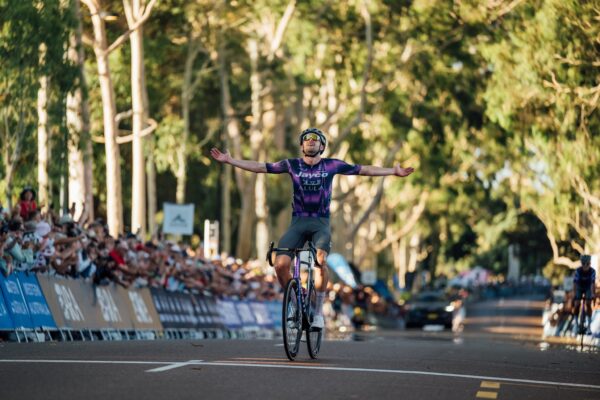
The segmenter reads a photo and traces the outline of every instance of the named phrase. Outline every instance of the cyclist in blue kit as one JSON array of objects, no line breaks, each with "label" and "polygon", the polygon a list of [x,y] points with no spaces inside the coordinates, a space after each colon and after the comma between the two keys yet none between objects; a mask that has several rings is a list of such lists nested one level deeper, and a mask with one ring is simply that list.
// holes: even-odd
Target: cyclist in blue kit
[{"label": "cyclist in blue kit", "polygon": [[[398,164],[390,168],[360,165],[352,165],[340,160],[321,157],[327,145],[327,140],[323,132],[315,128],[310,128],[300,132],[299,141],[303,157],[292,159],[287,159],[274,163],[264,163],[255,161],[233,159],[228,152],[224,153],[215,148],[211,149],[211,155],[215,160],[255,173],[289,174],[293,184],[292,220],[289,228],[281,238],[277,248],[301,248],[307,240],[312,240],[317,250],[317,259],[321,267],[315,271],[315,286],[317,290],[317,300],[315,317],[311,326],[315,328],[324,328],[322,309],[329,277],[326,259],[331,247],[331,232],[329,220],[333,178],[336,174],[372,176],[393,176],[405,177],[414,172],[413,168],[403,168]],[[277,252],[275,268],[279,282],[284,289],[292,277],[290,269],[293,253]]]},{"label": "cyclist in blue kit", "polygon": [[581,266],[576,269],[574,273],[574,289],[575,293],[574,300],[574,316],[579,327],[579,322],[578,320],[581,302],[585,293],[585,309],[587,321],[586,327],[589,332],[592,314],[592,301],[595,297],[595,290],[596,272],[591,266],[591,255],[580,255]]}]

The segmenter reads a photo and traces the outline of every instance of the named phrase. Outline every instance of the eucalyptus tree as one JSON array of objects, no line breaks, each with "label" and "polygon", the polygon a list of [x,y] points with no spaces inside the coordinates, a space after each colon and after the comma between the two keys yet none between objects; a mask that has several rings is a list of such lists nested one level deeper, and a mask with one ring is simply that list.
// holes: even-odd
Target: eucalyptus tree
[{"label": "eucalyptus tree", "polygon": [[[110,234],[116,236],[123,232],[123,212],[122,183],[118,137],[118,120],[123,117],[117,114],[114,87],[109,62],[110,53],[120,47],[138,28],[142,26],[149,17],[156,0],[151,0],[147,5],[143,6],[143,10],[137,16],[126,32],[123,33],[109,45],[105,23],[105,19],[110,15],[102,6],[98,0],[82,0],[89,10],[93,28],[93,39],[92,43],[95,55],[102,97],[105,152],[106,158],[107,218]],[[142,132],[136,132],[135,137],[140,138]]]},{"label": "eucalyptus tree", "polygon": [[[2,185],[7,197],[7,204],[11,206],[13,182],[17,175],[22,175],[30,186],[34,179],[31,173],[36,170],[32,168],[23,168],[17,171],[26,156],[35,158],[35,147],[31,141],[36,137],[33,133],[38,122],[35,99],[39,96],[42,118],[40,129],[43,133],[48,132],[47,126],[54,125],[54,132],[61,133],[60,138],[65,138],[66,128],[64,117],[66,93],[72,89],[73,75],[70,63],[64,58],[69,31],[72,27],[69,8],[57,0],[48,2],[36,1],[4,1],[0,3],[0,11],[2,26],[0,44],[0,83],[3,95],[2,102],[2,155],[4,171]],[[66,162],[57,163],[59,170],[66,171]],[[49,195],[43,200],[47,206],[51,200]],[[40,93],[40,81],[45,84]],[[46,146],[50,138],[43,138]],[[64,151],[60,150],[59,156],[64,156]]]},{"label": "eucalyptus tree", "polygon": [[518,207],[525,210],[532,210],[545,225],[553,253],[553,264],[571,267],[578,266],[575,254],[584,252],[596,254],[600,252],[600,186],[599,182],[600,146],[598,104],[600,98],[598,44],[600,9],[592,2],[542,0],[518,5],[510,15],[504,16],[494,41],[484,47],[485,54],[493,68],[490,83],[486,91],[487,116],[505,130],[506,169],[510,172],[503,182],[510,192],[517,193]]},{"label": "eucalyptus tree", "polygon": [[[85,77],[84,66],[85,59],[82,38],[82,27],[80,1],[76,0],[71,2],[72,12],[75,19],[75,26],[71,33],[68,51],[68,58],[77,69],[77,73],[74,82],[75,87],[67,96],[67,125],[70,131],[69,150],[69,185],[68,190],[69,204],[75,204],[75,217],[80,220],[83,213],[84,220],[94,220],[93,175],[93,151],[90,133],[90,117],[87,92],[87,82]],[[45,153],[38,147],[38,158]]]}]

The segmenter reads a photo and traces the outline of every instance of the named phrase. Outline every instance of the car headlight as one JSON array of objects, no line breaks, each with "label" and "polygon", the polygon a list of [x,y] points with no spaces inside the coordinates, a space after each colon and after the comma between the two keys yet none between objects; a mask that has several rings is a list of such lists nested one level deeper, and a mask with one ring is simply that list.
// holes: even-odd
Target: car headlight
[{"label": "car headlight", "polygon": [[454,311],[454,307],[453,305],[449,305],[445,307],[445,311],[448,312],[452,312]]}]

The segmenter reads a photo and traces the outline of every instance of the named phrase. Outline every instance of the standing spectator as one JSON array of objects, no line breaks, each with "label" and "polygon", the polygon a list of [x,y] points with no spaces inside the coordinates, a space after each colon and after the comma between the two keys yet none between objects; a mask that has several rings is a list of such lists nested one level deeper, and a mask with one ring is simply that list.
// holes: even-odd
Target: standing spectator
[{"label": "standing spectator", "polygon": [[34,211],[38,208],[35,200],[36,194],[34,190],[30,187],[25,187],[20,195],[19,204],[19,214],[24,221],[28,221],[30,212]]}]

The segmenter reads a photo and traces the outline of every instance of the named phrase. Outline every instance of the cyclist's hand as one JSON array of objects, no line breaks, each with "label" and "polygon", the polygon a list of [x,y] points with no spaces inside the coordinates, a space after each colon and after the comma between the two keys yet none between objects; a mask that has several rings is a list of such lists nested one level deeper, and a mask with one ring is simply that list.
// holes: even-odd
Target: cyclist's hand
[{"label": "cyclist's hand", "polygon": [[414,168],[410,167],[406,168],[402,168],[399,163],[394,166],[394,175],[401,177],[405,177],[411,174],[414,170]]},{"label": "cyclist's hand", "polygon": [[228,151],[224,152],[226,153],[221,152],[220,150],[216,148],[212,148],[210,151],[212,157],[216,160],[222,163],[227,163],[231,161],[231,157]]}]

